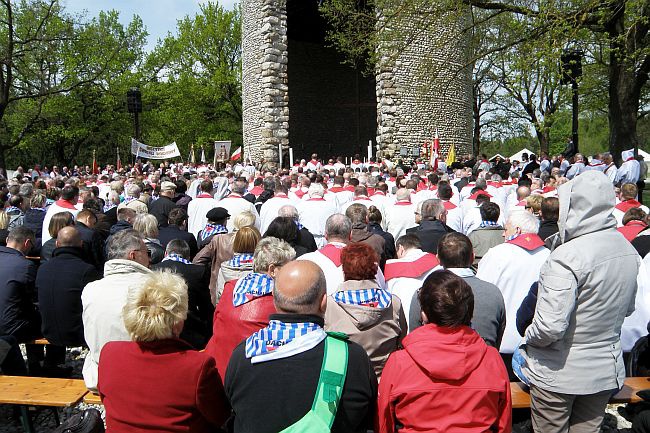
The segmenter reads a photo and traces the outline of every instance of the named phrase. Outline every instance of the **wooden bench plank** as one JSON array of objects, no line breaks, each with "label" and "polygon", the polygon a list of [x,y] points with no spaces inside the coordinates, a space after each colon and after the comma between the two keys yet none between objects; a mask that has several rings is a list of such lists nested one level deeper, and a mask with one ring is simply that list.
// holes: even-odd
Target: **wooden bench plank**
[{"label": "wooden bench plank", "polygon": [[84,403],[89,404],[97,405],[101,405],[103,404],[99,395],[92,392],[89,392],[84,396],[83,401]]},{"label": "wooden bench plank", "polygon": [[67,407],[72,406],[79,402],[88,391],[83,380],[75,379],[63,379],[32,377],[12,376],[4,376],[0,375],[0,403],[36,406]]},{"label": "wooden bench plank", "polygon": [[[625,381],[623,388],[610,399],[610,403],[634,403],[642,401],[640,397],[636,395],[637,392],[646,389],[650,389],[650,377],[627,377]],[[510,384],[512,400],[512,405],[513,409],[528,408],[530,407],[530,396],[528,391],[522,382],[511,382]]]}]

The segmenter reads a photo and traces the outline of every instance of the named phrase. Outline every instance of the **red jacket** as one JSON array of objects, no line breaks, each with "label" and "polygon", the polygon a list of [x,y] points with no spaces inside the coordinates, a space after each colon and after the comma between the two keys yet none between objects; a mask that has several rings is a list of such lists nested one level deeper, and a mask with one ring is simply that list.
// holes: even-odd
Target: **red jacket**
[{"label": "red jacket", "polygon": [[205,349],[206,352],[215,358],[218,371],[223,382],[232,352],[241,341],[268,325],[270,315],[276,313],[272,294],[256,298],[235,308],[233,304],[233,290],[238,280],[232,280],[225,283],[223,293],[214,313],[213,324],[213,334]]},{"label": "red jacket", "polygon": [[188,344],[180,340],[170,339],[143,343],[121,341],[109,342],[102,348],[98,374],[98,387],[106,412],[107,432],[112,433],[153,431],[207,433],[222,425],[230,414],[229,408],[213,358],[206,354],[192,350]]},{"label": "red jacket", "polygon": [[377,433],[432,432],[451,433],[461,431],[469,433],[490,432],[511,432],[511,399],[509,378],[502,360],[497,350],[486,345],[479,335],[469,327],[449,328],[429,324],[415,330],[402,341],[404,349],[392,353],[384,368],[379,387]]}]

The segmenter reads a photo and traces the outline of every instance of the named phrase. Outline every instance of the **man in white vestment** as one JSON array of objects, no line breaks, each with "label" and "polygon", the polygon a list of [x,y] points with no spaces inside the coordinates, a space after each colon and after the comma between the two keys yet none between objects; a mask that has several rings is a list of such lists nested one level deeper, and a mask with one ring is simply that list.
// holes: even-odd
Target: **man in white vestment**
[{"label": "man in white vestment", "polygon": [[255,227],[260,228],[260,220],[259,215],[253,203],[242,197],[245,194],[248,183],[243,180],[235,180],[231,187],[231,194],[218,201],[218,207],[221,207],[227,210],[231,217],[228,221],[227,226],[228,231],[232,232],[234,228],[234,220],[236,216],[245,211],[248,211],[255,216]]},{"label": "man in white vestment", "polygon": [[328,201],[323,198],[324,194],[324,189],[322,185],[315,183],[310,185],[308,192],[309,198],[305,200],[301,200],[295,204],[298,210],[301,224],[307,228],[314,237],[316,244],[319,248],[325,245],[325,228],[326,222],[329,217],[337,212],[337,206],[332,202]]},{"label": "man in white vestment", "polygon": [[188,203],[188,231],[197,237],[199,232],[204,229],[207,223],[207,219],[206,214],[212,209],[219,206],[218,201],[213,198],[213,183],[210,179],[201,182],[199,186],[199,194]]},{"label": "man in white vestment", "polygon": [[385,230],[392,234],[395,240],[397,239],[406,233],[406,230],[417,225],[415,221],[415,216],[416,206],[411,203],[411,194],[409,190],[404,188],[399,188],[396,193],[396,197],[397,201],[393,205],[389,205],[385,208],[384,221]]}]

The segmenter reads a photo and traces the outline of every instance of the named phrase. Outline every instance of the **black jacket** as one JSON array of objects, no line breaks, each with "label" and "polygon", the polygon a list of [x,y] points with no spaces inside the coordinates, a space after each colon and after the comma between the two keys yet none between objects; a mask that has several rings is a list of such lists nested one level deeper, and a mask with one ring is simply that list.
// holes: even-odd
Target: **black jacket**
[{"label": "black jacket", "polygon": [[198,252],[198,248],[196,239],[193,234],[186,231],[182,230],[176,225],[167,225],[169,226],[159,228],[159,234],[158,239],[161,243],[164,249],[166,248],[168,243],[172,240],[179,239],[184,240],[188,243],[190,250],[190,261]]},{"label": "black jacket", "polygon": [[406,234],[414,234],[418,236],[422,246],[422,251],[437,254],[438,243],[441,237],[447,233],[455,231],[439,220],[428,221],[430,220],[424,220],[417,226],[406,230]]},{"label": "black jacket", "polygon": [[396,252],[395,241],[393,235],[383,230],[380,224],[372,222],[368,224],[368,230],[373,233],[379,235],[383,237],[385,242],[384,247],[386,259],[396,259]]},{"label": "black jacket", "polygon": [[170,211],[179,206],[170,199],[164,196],[160,196],[158,199],[150,203],[149,208],[149,213],[153,215],[157,218],[159,228],[160,227],[164,227],[168,225],[168,216]]},{"label": "black jacket", "polygon": [[182,276],[188,287],[188,315],[182,332],[180,338],[191,344],[195,349],[200,350],[204,349],[208,341],[212,335],[212,321],[214,313],[214,306],[212,305],[209,288],[210,274],[209,269],[202,265],[187,264],[170,260],[166,260],[151,267],[155,270],[170,270]]},{"label": "black jacket", "polygon": [[[224,388],[234,412],[234,432],[276,433],[298,421],[311,409],[315,393],[324,354],[324,341],[308,351],[286,358],[259,363],[253,365],[245,355],[245,340],[233,352],[225,375]],[[355,343],[348,341],[348,368],[341,399],[331,431],[343,433],[364,433],[371,429],[377,395],[377,381],[365,350]],[[317,316],[288,314],[275,314],[270,316],[270,320],[280,320],[284,322],[312,322],[323,326],[323,319]],[[263,412],[263,421],[259,418]]]},{"label": "black jacket", "polygon": [[41,210],[29,209],[25,213],[23,224],[24,227],[28,228],[34,232],[38,246],[40,247],[41,243],[41,237],[44,219],[46,212]]},{"label": "black jacket", "polygon": [[546,240],[549,237],[557,233],[558,233],[559,229],[556,221],[542,221],[538,230],[538,234],[542,240]]},{"label": "black jacket", "polygon": [[313,252],[318,249],[313,236],[307,228],[303,227],[303,228],[299,230],[298,238],[296,242],[297,244],[302,246],[309,252]]},{"label": "black jacket", "polygon": [[85,286],[90,282],[100,279],[102,275],[95,267],[82,259],[85,254],[81,248],[67,247],[55,248],[52,258],[40,266],[36,278],[36,287],[38,292],[39,306],[42,319],[42,329],[43,335],[50,343],[63,346],[78,346],[85,345],[82,317],[82,309],[81,294]]},{"label": "black jacket", "polygon": [[105,260],[104,255],[104,248],[102,236],[95,230],[82,223],[77,221],[74,226],[78,231],[83,242],[83,257],[85,261],[95,266],[97,270],[102,271]]},{"label": "black jacket", "polygon": [[0,335],[13,335],[21,342],[29,340],[38,336],[40,329],[40,317],[33,304],[36,299],[34,284],[36,275],[36,267],[31,261],[26,259],[21,252],[9,247],[0,247]]},{"label": "black jacket", "polygon": [[518,333],[523,337],[527,327],[532,323],[534,316],[536,307],[538,290],[538,282],[534,282],[531,286],[527,295],[526,295],[517,311],[516,318],[516,325]]},{"label": "black jacket", "polygon": [[[633,247],[637,250],[638,254],[643,258],[650,252],[650,232],[648,235],[644,234],[638,235],[633,239],[631,243]],[[646,230],[641,233],[648,232]]]}]

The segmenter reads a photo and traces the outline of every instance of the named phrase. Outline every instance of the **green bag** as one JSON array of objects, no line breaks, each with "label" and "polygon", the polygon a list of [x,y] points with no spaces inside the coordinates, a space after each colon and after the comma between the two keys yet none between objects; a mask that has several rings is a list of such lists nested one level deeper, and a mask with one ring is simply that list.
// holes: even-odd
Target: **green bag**
[{"label": "green bag", "polygon": [[348,358],[347,335],[338,333],[328,333],[325,342],[324,355],[318,384],[311,410],[297,422],[284,429],[279,433],[329,433],[335,418],[347,372]]}]

